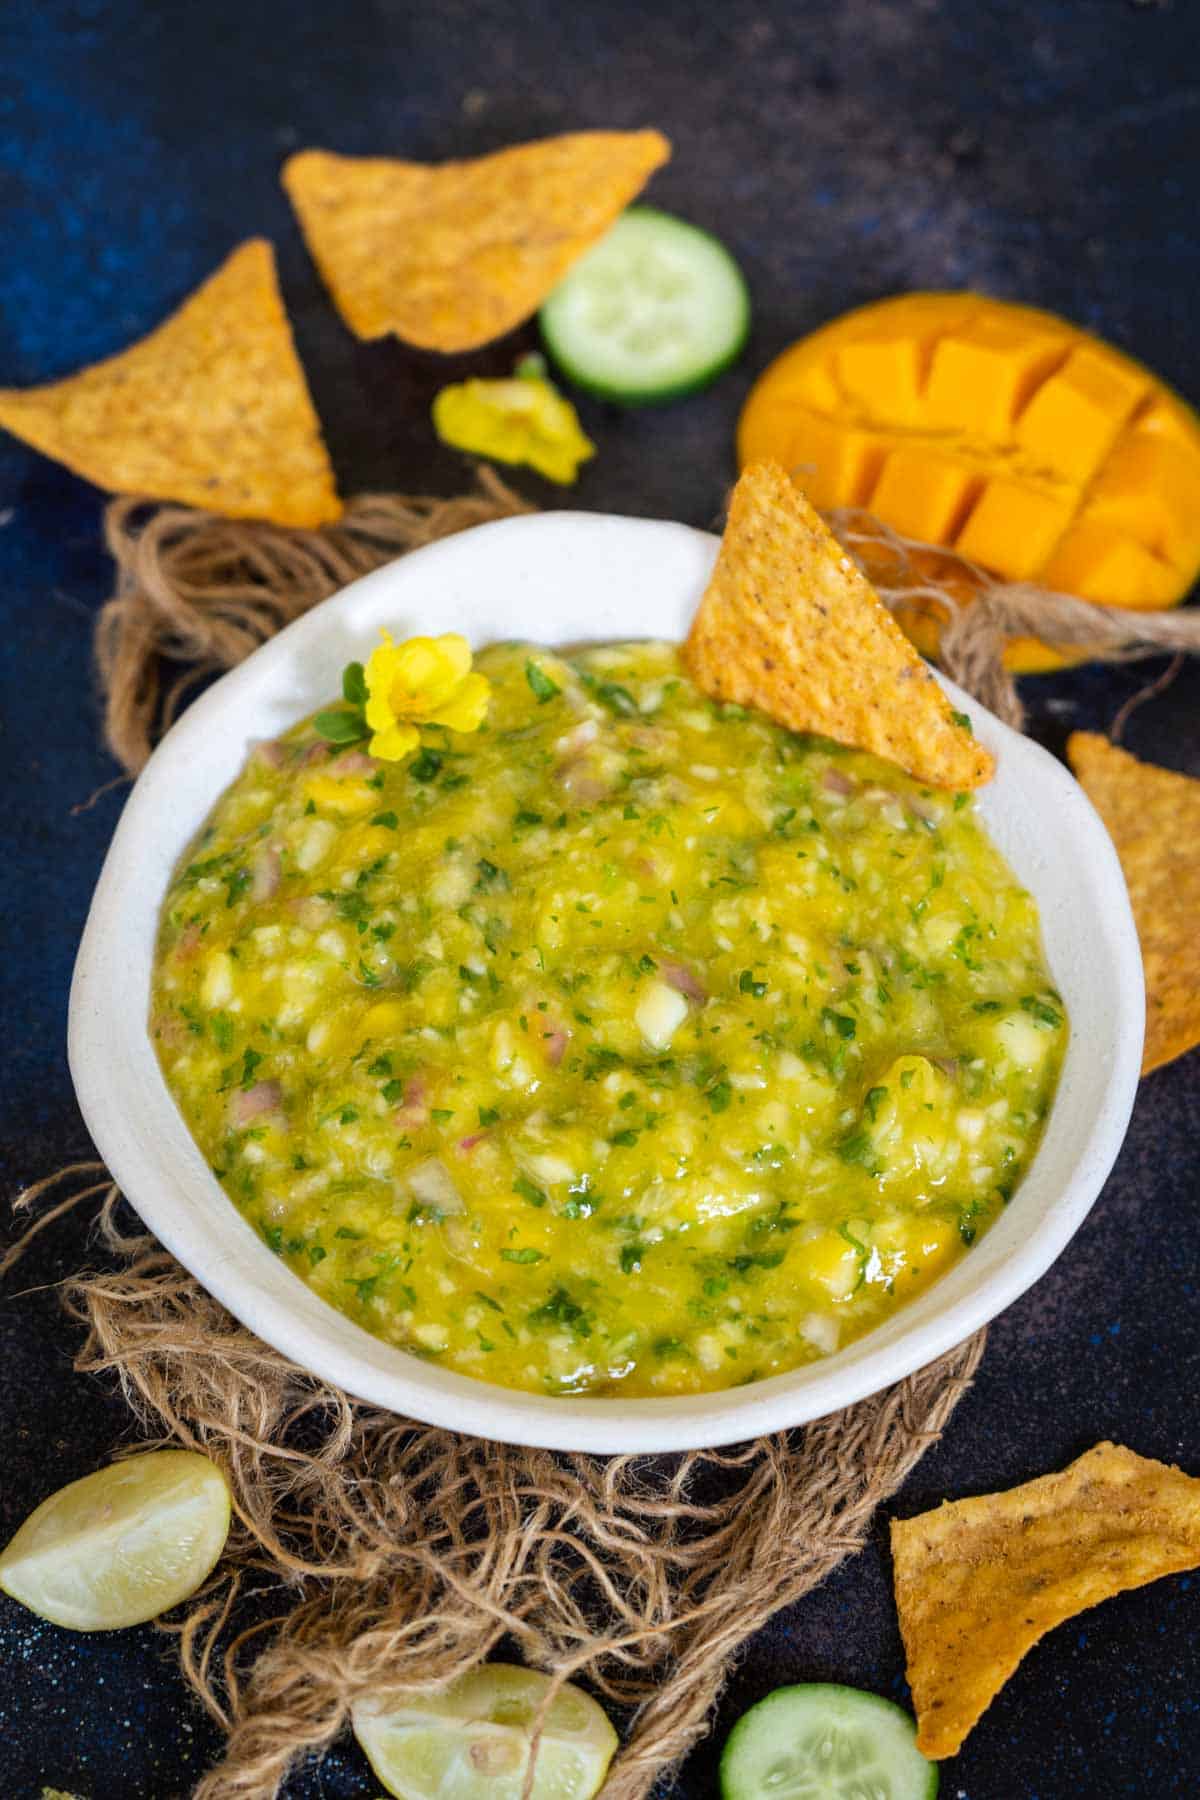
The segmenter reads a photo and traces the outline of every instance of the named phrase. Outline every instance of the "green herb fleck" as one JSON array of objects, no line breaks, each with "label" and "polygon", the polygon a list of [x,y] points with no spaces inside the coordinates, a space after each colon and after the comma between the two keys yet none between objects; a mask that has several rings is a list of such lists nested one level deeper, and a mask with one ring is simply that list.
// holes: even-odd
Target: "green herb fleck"
[{"label": "green herb fleck", "polygon": [[540,1208],[546,1205],[547,1197],[546,1193],[524,1174],[520,1172],[513,1181],[513,1192],[533,1206]]},{"label": "green herb fleck", "polygon": [[530,689],[539,704],[545,704],[561,693],[561,688],[534,660],[528,659],[525,664],[525,676]]}]

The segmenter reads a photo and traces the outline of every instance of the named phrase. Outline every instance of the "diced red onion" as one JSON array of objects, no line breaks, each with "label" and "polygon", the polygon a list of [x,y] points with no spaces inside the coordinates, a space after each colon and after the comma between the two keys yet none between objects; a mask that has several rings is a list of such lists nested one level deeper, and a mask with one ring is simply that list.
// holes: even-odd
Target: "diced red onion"
[{"label": "diced red onion", "polygon": [[822,784],[828,792],[845,797],[857,792],[857,783],[838,768],[827,765],[822,776]]},{"label": "diced red onion", "polygon": [[613,783],[598,777],[595,771],[582,764],[573,764],[566,767],[561,773],[562,782],[574,800],[583,805],[595,804],[609,797],[613,790]]},{"label": "diced red onion", "polygon": [[278,769],[282,767],[287,759],[284,747],[276,740],[259,740],[251,746],[251,759],[257,761],[267,768]]},{"label": "diced red onion", "polygon": [[178,939],[175,949],[176,958],[182,961],[190,960],[198,951],[202,942],[202,934],[199,925],[191,921],[185,928]]},{"label": "diced red onion", "polygon": [[278,890],[281,877],[281,860],[278,846],[270,844],[264,846],[255,862],[251,893],[254,900],[261,901],[272,898]]},{"label": "diced red onion", "polygon": [[332,770],[335,775],[358,774],[371,774],[380,766],[376,760],[360,749],[355,748],[337,757]]},{"label": "diced red onion", "polygon": [[426,1078],[419,1073],[406,1080],[403,1101],[394,1114],[395,1123],[402,1129],[420,1127],[429,1120],[428,1085]]},{"label": "diced red onion", "polygon": [[277,1081],[262,1081],[247,1090],[237,1092],[233,1097],[230,1110],[234,1127],[244,1127],[256,1119],[281,1108],[282,1104],[282,1091]]},{"label": "diced red onion", "polygon": [[159,1041],[170,1048],[178,1048],[184,1040],[186,1034],[183,1021],[175,1013],[160,1013],[153,1018],[151,1024],[152,1035]]},{"label": "diced red onion", "polygon": [[708,993],[694,973],[683,964],[671,962],[660,962],[659,972],[665,983],[698,1005],[702,1005],[707,1001]]}]

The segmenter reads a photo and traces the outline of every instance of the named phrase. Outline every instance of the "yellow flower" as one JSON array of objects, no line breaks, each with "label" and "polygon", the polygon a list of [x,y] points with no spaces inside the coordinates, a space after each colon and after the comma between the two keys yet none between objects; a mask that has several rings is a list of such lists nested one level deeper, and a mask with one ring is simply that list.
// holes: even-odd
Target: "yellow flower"
[{"label": "yellow flower", "polygon": [[566,485],[575,482],[579,465],[596,451],[582,430],[575,409],[540,372],[540,357],[520,366],[512,379],[473,379],[441,389],[433,402],[433,421],[438,435],[447,443],[462,450],[511,463],[526,463],[552,481]]},{"label": "yellow flower", "polygon": [[464,637],[454,633],[434,638],[418,636],[396,645],[386,630],[381,631],[383,642],[372,652],[365,669],[366,688],[365,719],[373,734],[369,747],[371,756],[392,761],[402,760],[419,748],[421,724],[441,725],[461,734],[474,731],[482,724],[489,702],[490,684],[484,676],[471,671],[472,653]]}]

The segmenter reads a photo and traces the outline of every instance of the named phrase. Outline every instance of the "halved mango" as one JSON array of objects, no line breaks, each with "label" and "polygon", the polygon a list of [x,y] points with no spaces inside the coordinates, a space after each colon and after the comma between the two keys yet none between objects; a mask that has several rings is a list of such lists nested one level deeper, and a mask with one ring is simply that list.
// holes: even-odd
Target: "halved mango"
[{"label": "halved mango", "polygon": [[[958,553],[1003,579],[1033,581],[1099,602],[1133,608],[1161,608],[1181,601],[1200,572],[1200,418],[1146,368],[1056,315],[967,293],[917,293],[882,301],[842,316],[791,347],[763,374],[747,401],[737,435],[740,462],[778,459],[818,507],[864,507],[907,538]],[[1020,671],[1060,667],[1063,658],[1047,645],[1025,638],[1011,643],[1005,661]],[[924,651],[934,648],[934,628],[929,618],[897,616]]]}]

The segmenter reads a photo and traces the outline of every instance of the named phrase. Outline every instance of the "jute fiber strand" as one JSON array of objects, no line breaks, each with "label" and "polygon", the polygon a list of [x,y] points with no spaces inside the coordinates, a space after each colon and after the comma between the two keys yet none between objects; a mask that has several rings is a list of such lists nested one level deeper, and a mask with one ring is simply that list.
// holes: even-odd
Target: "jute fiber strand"
[{"label": "jute fiber strand", "polygon": [[[221,1763],[200,1783],[195,1800],[270,1800],[295,1758],[330,1745],[365,1692],[418,1693],[498,1652],[586,1684],[618,1712],[624,1741],[605,1789],[606,1800],[637,1800],[702,1737],[736,1650],[774,1611],[800,1598],[864,1543],[873,1516],[941,1431],[977,1367],[983,1334],[885,1392],[806,1428],[732,1449],[656,1459],[602,1458],[510,1448],[424,1427],[363,1404],[309,1375],[254,1338],[146,1233],[122,1226],[117,1193],[102,1165],[85,1163],[29,1190],[20,1202],[41,1229],[78,1204],[99,1205],[97,1231],[107,1267],[66,1284],[66,1305],[85,1333],[77,1367],[116,1380],[149,1439],[204,1449],[230,1474],[237,1518],[228,1553],[208,1587],[170,1620],[187,1681],[229,1735]],[[127,772],[139,770],[193,680],[235,665],[283,625],[341,586],[404,552],[479,523],[531,510],[517,494],[484,470],[474,493],[447,501],[388,494],[357,497],[334,526],[295,531],[125,498],[110,503],[105,528],[119,578],[98,623],[97,647],[109,746]],[[865,557],[889,605],[932,608],[942,622],[942,662],[994,710],[1018,724],[1021,710],[1000,653],[1008,633],[1031,633],[1114,660],[1200,646],[1196,615],[1119,613],[964,571],[979,596],[968,609],[929,579],[922,549],[853,513],[832,520],[850,554]]]},{"label": "jute fiber strand", "polygon": [[[236,665],[281,627],[359,576],[406,552],[478,524],[535,510],[490,470],[479,468],[476,492],[446,500],[395,494],[364,494],[350,501],[338,523],[312,530],[291,529],[122,496],[109,504],[105,518],[106,541],[117,567],[117,591],[99,615],[96,640],[107,746],[126,771],[135,774],[147,761],[156,732],[169,724],[191,684]],[[1168,652],[1200,653],[1200,611],[1141,612],[1098,606],[1025,583],[1005,583],[954,554],[902,537],[867,512],[847,508],[828,515],[832,528],[893,611],[931,613],[940,625],[940,665],[1008,724],[1020,729],[1024,716],[1014,680],[1001,661],[1006,638],[1026,635],[1097,660],[1121,662]],[[163,685],[163,661],[180,666]],[[976,596],[968,606],[958,604],[964,591]],[[930,578],[930,558],[944,579]]]},{"label": "jute fiber strand", "polygon": [[[735,1651],[777,1610],[798,1600],[864,1544],[873,1517],[939,1435],[974,1374],[984,1333],[883,1393],[806,1427],[730,1449],[651,1459],[560,1454],[494,1444],[419,1425],[364,1404],[301,1370],[239,1325],[149,1234],[121,1225],[120,1197],[100,1164],[78,1164],[23,1194],[17,1204],[35,1223],[0,1266],[3,1275],[34,1234],[79,1203],[99,1203],[96,1234],[111,1270],[79,1275],[64,1286],[66,1309],[85,1331],[75,1368],[116,1379],[146,1440],[205,1451],[229,1474],[236,1517],[226,1556],[208,1585],[163,1625],[177,1637],[183,1675],[228,1736],[222,1761],[195,1789],[195,1800],[268,1800],[297,1758],[328,1746],[347,1724],[352,1702],[365,1693],[417,1694],[499,1652],[587,1685],[629,1721],[604,1791],[605,1800],[637,1800],[703,1736]],[[41,1212],[57,1183],[66,1195]],[[263,1614],[264,1577],[276,1578]]]}]

